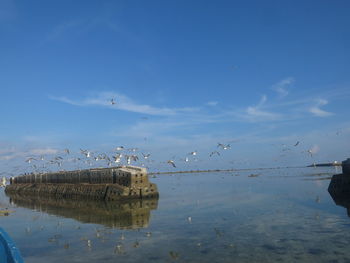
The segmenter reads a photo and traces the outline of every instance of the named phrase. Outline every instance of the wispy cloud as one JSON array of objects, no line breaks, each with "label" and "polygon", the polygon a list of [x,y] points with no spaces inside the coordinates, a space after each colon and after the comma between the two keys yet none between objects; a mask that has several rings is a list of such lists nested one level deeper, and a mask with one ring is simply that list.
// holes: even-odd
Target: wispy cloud
[{"label": "wispy cloud", "polygon": [[70,21],[66,21],[62,23],[55,26],[49,34],[48,34],[46,39],[50,41],[55,40],[63,35],[68,32],[80,27],[83,23],[83,21],[79,20],[72,20]]},{"label": "wispy cloud", "polygon": [[309,108],[309,112],[316,116],[321,117],[327,117],[333,115],[333,113],[322,110],[320,107],[328,104],[328,101],[324,99],[318,99],[315,105]]},{"label": "wispy cloud", "polygon": [[216,101],[210,101],[206,103],[208,106],[215,106],[219,103]]},{"label": "wispy cloud", "polygon": [[22,149],[16,149],[15,147],[11,147],[6,149],[2,149],[0,152],[0,161],[7,161],[12,160],[18,158],[23,158],[23,159],[30,156],[51,155],[59,153],[59,149],[49,148],[51,147],[43,148],[34,148],[26,150]]},{"label": "wispy cloud", "polygon": [[29,154],[36,155],[45,155],[56,154],[60,151],[58,149],[50,148],[39,148],[35,149],[31,149],[29,152]]},{"label": "wispy cloud", "polygon": [[[145,104],[139,104],[128,97],[119,93],[113,92],[105,92],[98,94],[94,97],[85,98],[80,100],[73,100],[65,97],[61,97],[49,96],[49,98],[58,101],[77,106],[98,106],[107,107],[111,109],[120,110],[139,113],[152,115],[165,116],[169,116],[174,115],[185,112],[194,112],[198,110],[198,108],[190,107],[178,108],[156,107]],[[110,103],[112,98],[115,102],[115,104]]]},{"label": "wispy cloud", "polygon": [[249,120],[254,122],[267,121],[277,120],[282,116],[279,114],[275,113],[264,110],[263,109],[265,102],[266,104],[267,99],[266,95],[263,95],[261,98],[260,102],[255,106],[249,106],[245,111],[245,115],[244,117]]},{"label": "wispy cloud", "polygon": [[290,85],[294,83],[294,78],[290,77],[289,77],[285,79],[284,79],[277,83],[272,86],[272,89],[278,93],[280,98],[286,97],[289,93],[289,90],[287,89]]}]

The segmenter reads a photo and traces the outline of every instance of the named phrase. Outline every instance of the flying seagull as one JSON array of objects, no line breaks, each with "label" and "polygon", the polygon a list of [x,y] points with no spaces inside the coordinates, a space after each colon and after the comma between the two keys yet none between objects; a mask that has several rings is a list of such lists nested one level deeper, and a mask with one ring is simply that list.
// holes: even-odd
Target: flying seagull
[{"label": "flying seagull", "polygon": [[175,168],[176,168],[176,166],[173,160],[168,160],[167,163],[170,164]]},{"label": "flying seagull", "polygon": [[310,155],[312,158],[313,154],[313,153],[311,149],[307,150],[307,151]]},{"label": "flying seagull", "polygon": [[120,151],[124,150],[124,146],[119,146],[115,148],[115,151]]},{"label": "flying seagull", "polygon": [[231,147],[230,144],[225,145],[220,143],[218,143],[217,147],[220,147],[224,150],[226,150],[230,148]]},{"label": "flying seagull", "polygon": [[211,158],[214,154],[218,154],[216,155],[220,156],[220,153],[217,151],[212,151],[214,152],[211,152],[210,156]]},{"label": "flying seagull", "polygon": [[144,159],[148,159],[150,155],[151,154],[146,154],[142,153],[142,156],[143,154]]}]

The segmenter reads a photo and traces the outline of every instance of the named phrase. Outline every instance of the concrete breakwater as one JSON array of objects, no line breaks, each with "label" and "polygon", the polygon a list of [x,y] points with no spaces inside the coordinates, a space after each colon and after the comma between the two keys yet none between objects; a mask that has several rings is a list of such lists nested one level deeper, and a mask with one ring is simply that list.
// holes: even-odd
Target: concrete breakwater
[{"label": "concrete breakwater", "polygon": [[147,171],[147,169],[133,166],[102,168],[71,171],[62,171],[53,173],[37,174],[28,174],[15,177],[10,179],[10,185],[6,186],[5,192],[9,194],[18,193],[22,195],[26,195],[55,196],[69,198],[82,197],[97,200],[119,200],[132,199],[155,198],[159,196],[157,186],[149,181]]}]

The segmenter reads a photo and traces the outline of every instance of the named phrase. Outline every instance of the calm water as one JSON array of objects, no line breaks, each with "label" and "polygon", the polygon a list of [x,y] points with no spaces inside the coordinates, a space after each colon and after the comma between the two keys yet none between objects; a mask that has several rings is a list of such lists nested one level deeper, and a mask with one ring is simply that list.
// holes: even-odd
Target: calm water
[{"label": "calm water", "polygon": [[297,169],[250,171],[231,173],[214,173],[167,175],[158,176],[150,180],[157,184],[160,194],[159,200],[151,200],[124,204],[46,199],[31,199],[15,196],[8,198],[1,189],[1,208],[9,207],[10,215],[0,217],[1,226],[9,233],[19,248],[26,262],[165,262],[321,262],[350,262],[350,251],[348,247],[350,240],[350,220],[344,207],[336,205],[327,190],[331,175],[336,173],[335,169],[315,168]]}]

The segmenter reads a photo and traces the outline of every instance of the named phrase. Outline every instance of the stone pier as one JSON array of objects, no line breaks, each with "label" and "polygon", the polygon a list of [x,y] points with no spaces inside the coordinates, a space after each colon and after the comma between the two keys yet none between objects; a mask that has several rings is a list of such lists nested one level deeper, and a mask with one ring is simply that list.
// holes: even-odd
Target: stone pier
[{"label": "stone pier", "polygon": [[64,171],[40,174],[26,174],[15,177],[10,180],[10,185],[6,186],[5,192],[10,194],[17,193],[24,195],[54,196],[67,198],[82,197],[97,200],[121,200],[134,199],[157,198],[159,195],[156,184],[151,183],[148,178],[147,169],[134,166],[121,166],[119,167],[101,168],[70,171]]}]

